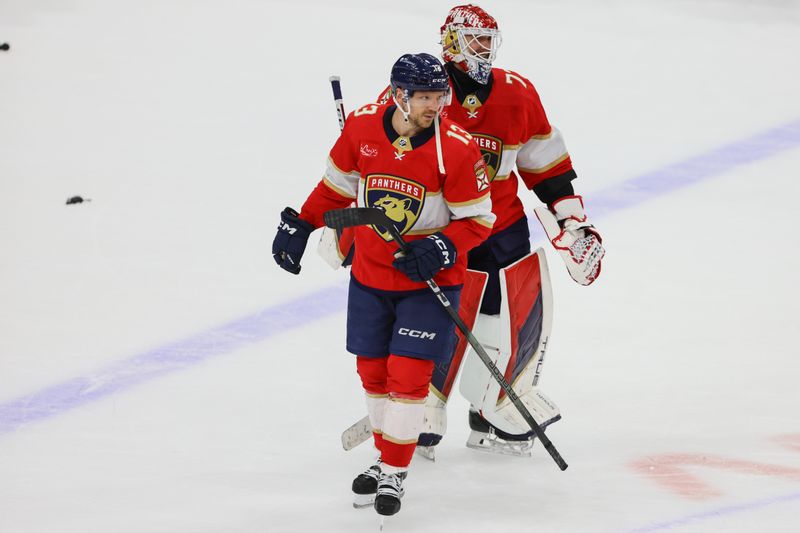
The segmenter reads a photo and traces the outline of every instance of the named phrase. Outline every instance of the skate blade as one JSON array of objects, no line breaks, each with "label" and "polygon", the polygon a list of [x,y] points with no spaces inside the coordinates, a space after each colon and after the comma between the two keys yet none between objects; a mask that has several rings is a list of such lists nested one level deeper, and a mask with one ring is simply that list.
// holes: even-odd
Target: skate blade
[{"label": "skate blade", "polygon": [[383,531],[385,523],[385,516],[380,515],[382,516],[379,517],[379,531]]},{"label": "skate blade", "polygon": [[417,446],[415,450],[416,454],[428,460],[435,462],[435,447],[431,446]]},{"label": "skate blade", "polygon": [[353,493],[353,507],[357,509],[369,508],[374,506],[375,494],[368,494],[364,495]]},{"label": "skate blade", "polygon": [[523,441],[517,442],[509,441],[505,441],[490,434],[480,433],[472,431],[466,445],[469,448],[484,452],[517,457],[532,457],[533,441]]}]

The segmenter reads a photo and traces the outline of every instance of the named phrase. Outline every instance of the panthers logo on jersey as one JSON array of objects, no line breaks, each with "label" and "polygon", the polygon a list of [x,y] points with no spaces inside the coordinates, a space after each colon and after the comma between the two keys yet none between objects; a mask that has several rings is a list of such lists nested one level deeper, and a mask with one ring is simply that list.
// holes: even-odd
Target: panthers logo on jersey
[{"label": "panthers logo on jersey", "polygon": [[494,180],[500,167],[501,157],[502,159],[503,144],[502,140],[496,137],[480,133],[470,132],[478,146],[480,150],[487,167],[487,173],[490,181]]},{"label": "panthers logo on jersey", "polygon": [[[395,228],[402,234],[407,233],[414,225],[418,219],[423,207],[425,196],[425,187],[418,183],[401,177],[379,174],[371,174],[366,177],[365,184],[365,206],[381,208],[392,221]],[[387,242],[392,240],[391,235],[387,229],[377,226],[372,227]]]}]

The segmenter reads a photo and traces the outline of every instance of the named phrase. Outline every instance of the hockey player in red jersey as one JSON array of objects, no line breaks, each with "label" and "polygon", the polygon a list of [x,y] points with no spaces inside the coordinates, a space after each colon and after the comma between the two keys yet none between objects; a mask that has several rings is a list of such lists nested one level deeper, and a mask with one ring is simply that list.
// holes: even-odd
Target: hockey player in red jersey
[{"label": "hockey player in red jersey", "polygon": [[[487,350],[495,352],[496,363],[542,427],[561,419],[558,407],[538,388],[551,320],[551,295],[544,251],[531,253],[528,223],[518,191],[520,182],[546,205],[535,210],[549,239],[575,281],[588,286],[598,278],[604,252],[599,235],[584,213],[582,197],[576,195],[571,182],[576,176],[561,133],[550,124],[532,81],[515,72],[491,67],[502,39],[496,20],[479,7],[471,4],[452,7],[441,29],[442,54],[454,97],[441,113],[468,130],[479,146],[487,166],[493,209],[497,217],[490,238],[469,252],[467,281],[463,297],[479,300],[464,302],[462,315]],[[466,342],[461,341],[451,361],[436,366],[426,407],[426,418],[418,449],[430,458],[446,429],[446,403],[462,363],[461,392],[472,404],[469,417],[472,432],[467,444],[471,447],[515,455],[529,455],[533,442],[532,432],[500,392],[482,366],[465,358]],[[332,265],[346,256],[351,239],[345,234],[336,244],[330,235],[319,249]],[[388,102],[392,93],[388,88],[378,102]],[[525,292],[535,291],[532,301]]]},{"label": "hockey player in red jersey", "polygon": [[298,213],[288,207],[283,211],[272,251],[278,265],[297,275],[310,232],[323,225],[323,214],[328,210],[346,207],[354,202],[360,207],[382,208],[408,242],[412,251],[402,256],[385,228],[365,226],[355,228],[355,246],[348,299],[347,350],[357,356],[357,370],[361,378],[379,460],[353,481],[354,506],[373,506],[380,515],[393,515],[399,510],[404,481],[424,420],[424,404],[435,364],[445,364],[452,355],[455,340],[454,325],[424,281],[433,278],[455,306],[466,274],[467,252],[489,236],[494,220],[484,159],[470,135],[453,122],[438,116],[449,94],[448,78],[440,62],[429,54],[405,54],[394,64],[391,74],[392,99],[385,105],[369,104],[352,113],[330,153],[325,174]]}]

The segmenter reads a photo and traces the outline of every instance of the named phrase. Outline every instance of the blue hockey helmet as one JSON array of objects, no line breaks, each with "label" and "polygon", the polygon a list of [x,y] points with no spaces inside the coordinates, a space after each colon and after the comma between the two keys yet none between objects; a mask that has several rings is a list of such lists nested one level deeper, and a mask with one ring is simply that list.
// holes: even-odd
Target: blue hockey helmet
[{"label": "blue hockey helmet", "polygon": [[398,59],[392,67],[390,81],[392,92],[396,93],[397,88],[401,88],[407,91],[408,96],[412,95],[414,91],[449,91],[448,75],[440,61],[431,54],[420,53],[418,54],[405,54]]}]

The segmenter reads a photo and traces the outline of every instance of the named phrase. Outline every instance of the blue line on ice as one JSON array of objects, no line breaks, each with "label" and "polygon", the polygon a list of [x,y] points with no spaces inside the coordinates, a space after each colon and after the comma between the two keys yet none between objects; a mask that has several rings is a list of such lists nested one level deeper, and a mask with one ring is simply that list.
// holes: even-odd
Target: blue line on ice
[{"label": "blue line on ice", "polygon": [[[80,376],[10,401],[0,405],[0,435],[12,432],[25,424],[54,417],[72,409],[128,389],[133,386],[286,332],[298,326],[293,317],[300,315],[311,321],[318,320],[343,310],[346,293],[345,285],[338,284],[306,295],[297,301],[268,307],[259,312],[117,362],[86,376]],[[607,189],[593,192],[588,207],[594,220],[624,208],[631,207],[673,191],[725,173],[737,167],[767,158],[800,145],[800,119],[750,137],[630,179]]]},{"label": "blue line on ice", "polygon": [[50,418],[74,408],[111,395],[152,379],[196,364],[212,357],[221,355],[290,330],[298,325],[296,317],[303,316],[309,321],[314,321],[341,311],[346,297],[346,285],[340,283],[306,295],[302,299],[266,308],[259,312],[133,356],[102,368],[90,375],[77,377],[0,405],[0,435],[10,432],[29,422]]},{"label": "blue line on ice", "polygon": [[727,506],[698,513],[667,521],[660,523],[654,524],[628,531],[627,533],[649,533],[671,529],[706,520],[723,517],[734,514],[758,509],[777,504],[800,500],[800,492],[790,493],[790,494]]}]

